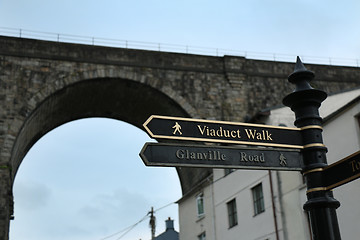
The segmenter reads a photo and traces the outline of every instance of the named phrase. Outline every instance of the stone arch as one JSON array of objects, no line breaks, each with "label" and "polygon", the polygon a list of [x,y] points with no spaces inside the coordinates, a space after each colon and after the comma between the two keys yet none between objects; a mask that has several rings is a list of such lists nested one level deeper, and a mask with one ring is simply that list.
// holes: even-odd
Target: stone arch
[{"label": "stone arch", "polygon": [[158,84],[159,80],[155,78],[150,78],[146,76],[146,74],[137,72],[127,67],[121,68],[114,66],[109,66],[92,69],[94,70],[81,71],[60,79],[57,79],[41,88],[38,92],[31,96],[31,98],[27,99],[27,112],[30,112],[34,110],[39,102],[43,101],[45,98],[69,85],[76,83],[80,81],[88,81],[94,79],[106,78],[121,79],[125,79],[135,81],[141,83],[158,90],[181,105],[184,110],[190,115],[194,117],[197,116],[197,112],[193,106],[189,102],[170,87],[165,85],[159,86]]},{"label": "stone arch", "polygon": [[[74,120],[91,117],[103,117],[121,120],[143,129],[142,125],[151,114],[188,117],[191,115],[182,107],[183,102],[179,103],[162,92],[148,85],[131,80],[116,78],[94,78],[72,83],[54,92],[44,99],[31,113],[24,122],[16,138],[11,154],[12,178],[14,178],[24,156],[37,140],[53,129],[63,124]],[[188,178],[197,174],[198,169],[193,169],[177,169],[183,193],[188,191],[190,179]]]}]

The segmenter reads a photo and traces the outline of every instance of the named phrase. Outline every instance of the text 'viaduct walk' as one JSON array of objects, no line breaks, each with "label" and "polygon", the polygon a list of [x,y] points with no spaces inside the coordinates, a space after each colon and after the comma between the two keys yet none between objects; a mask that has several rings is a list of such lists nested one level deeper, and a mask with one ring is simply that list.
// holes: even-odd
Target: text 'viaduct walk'
[{"label": "text 'viaduct walk'", "polygon": [[[293,90],[287,82],[288,74],[293,71],[293,63],[250,60],[243,57],[228,56],[218,57],[137,50],[73,44],[7,37],[0,37],[0,187],[0,239],[8,239],[9,222],[13,212],[12,185],[18,168],[25,155],[35,142],[45,134],[58,126],[73,120],[90,117],[104,117],[122,120],[141,128],[146,119],[151,115],[159,115],[243,122],[248,120],[261,110],[281,104],[282,97]],[[360,87],[360,69],[355,67],[343,67],[306,64],[309,70],[316,72],[317,77],[312,85],[329,93]],[[182,168],[177,168],[183,194],[187,193],[209,174],[209,170],[193,168]]]}]

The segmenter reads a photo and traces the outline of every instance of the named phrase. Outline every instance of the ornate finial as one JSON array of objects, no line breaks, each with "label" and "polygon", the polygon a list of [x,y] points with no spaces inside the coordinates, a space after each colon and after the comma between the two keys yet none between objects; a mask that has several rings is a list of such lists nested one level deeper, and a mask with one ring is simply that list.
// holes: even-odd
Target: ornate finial
[{"label": "ornate finial", "polygon": [[292,107],[295,103],[299,103],[303,100],[306,100],[312,94],[312,101],[316,100],[320,103],[327,98],[327,94],[323,91],[314,89],[310,86],[309,82],[315,77],[314,73],[306,69],[298,56],[295,66],[294,72],[289,75],[288,80],[296,86],[294,92],[285,97],[283,100],[284,105]]},{"label": "ornate finial", "polygon": [[306,89],[310,89],[312,88],[309,83],[315,76],[316,75],[312,72],[306,69],[299,56],[297,56],[297,60],[295,65],[294,72],[291,74],[290,74],[288,78],[289,82],[290,82],[296,85],[296,90],[294,91]]},{"label": "ornate finial", "polygon": [[307,71],[306,67],[304,65],[301,60],[299,56],[297,56],[296,64],[295,65],[294,72],[305,71]]}]

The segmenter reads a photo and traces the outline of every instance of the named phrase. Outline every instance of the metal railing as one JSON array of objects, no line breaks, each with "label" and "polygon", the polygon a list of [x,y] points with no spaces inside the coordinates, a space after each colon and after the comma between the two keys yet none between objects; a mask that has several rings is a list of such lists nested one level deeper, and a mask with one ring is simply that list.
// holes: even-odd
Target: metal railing
[{"label": "metal railing", "polygon": [[[116,47],[133,49],[146,50],[170,52],[216,56],[221,56],[228,55],[245,57],[249,59],[266,60],[274,61],[293,62],[295,61],[297,55],[293,54],[284,54],[260,52],[246,51],[236,50],[232,49],[214,48],[177,44],[159,43],[139,41],[105,38],[64,34],[46,32],[4,27],[0,27],[0,35],[14,37],[35,39],[68,43],[74,43],[98,46]],[[314,56],[300,55],[302,62],[307,63],[346,66],[360,67],[360,59],[341,58],[321,57]]]}]

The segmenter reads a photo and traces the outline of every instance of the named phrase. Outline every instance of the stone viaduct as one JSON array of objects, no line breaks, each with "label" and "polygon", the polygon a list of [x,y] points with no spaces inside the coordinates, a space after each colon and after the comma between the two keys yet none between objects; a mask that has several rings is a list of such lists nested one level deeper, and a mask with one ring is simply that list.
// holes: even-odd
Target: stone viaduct
[{"label": "stone viaduct", "polygon": [[[281,104],[282,98],[292,91],[293,86],[287,83],[287,77],[293,70],[294,64],[290,63],[254,60],[232,56],[218,57],[162,52],[103,47],[6,37],[0,37],[0,223],[0,239],[8,239],[9,222],[13,215],[13,202],[12,185],[18,169],[25,155],[35,142],[45,134],[58,126],[73,120],[91,117],[103,117],[121,120],[142,128],[142,123],[152,114],[233,121],[243,122],[248,121],[261,110]],[[317,65],[306,65],[309,70],[315,72],[316,78],[312,85],[329,93],[360,87],[360,68]],[[192,168],[177,168],[183,194],[188,192],[209,175],[209,170]]]}]

